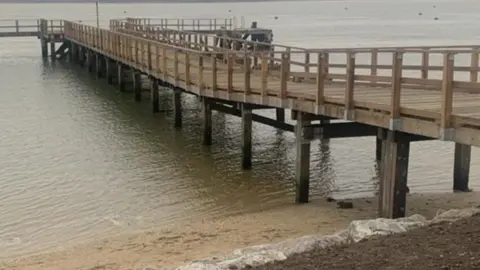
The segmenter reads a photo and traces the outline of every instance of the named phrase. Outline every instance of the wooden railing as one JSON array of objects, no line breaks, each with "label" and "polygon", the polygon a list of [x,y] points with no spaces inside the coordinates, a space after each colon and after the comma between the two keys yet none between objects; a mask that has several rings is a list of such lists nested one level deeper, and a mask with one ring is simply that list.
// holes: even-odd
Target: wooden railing
[{"label": "wooden railing", "polygon": [[48,34],[60,33],[63,32],[63,20],[41,20],[43,19],[35,20],[30,19],[18,20],[12,20],[4,19],[0,21],[0,37],[30,36],[38,36],[42,29],[42,23]]},{"label": "wooden railing", "polygon": [[[348,110],[355,108],[364,108],[388,114],[397,119],[402,114],[431,119],[439,123],[441,128],[451,128],[453,119],[458,123],[467,124],[477,123],[480,127],[480,121],[452,115],[453,101],[453,93],[457,91],[476,93],[480,93],[480,85],[478,81],[479,61],[479,51],[476,46],[456,46],[448,48],[423,47],[409,48],[308,49],[288,48],[284,51],[273,51],[274,57],[268,52],[257,52],[216,49],[208,51],[197,49],[205,44],[186,39],[176,40],[166,40],[159,37],[159,32],[146,37],[111,31],[65,21],[65,36],[106,53],[117,59],[122,59],[135,67],[160,78],[174,78],[175,82],[186,81],[186,86],[197,85],[202,89],[223,90],[228,93],[241,92],[247,97],[252,94],[277,97],[281,99],[292,98],[311,102],[320,107],[327,103],[342,105]],[[401,107],[401,89],[417,89],[438,91],[441,102],[441,112]],[[354,100],[354,89],[361,86],[382,87],[391,93],[391,104],[376,104],[369,102],[359,102]],[[326,89],[333,87],[337,88],[345,88],[343,97],[325,95]],[[292,59],[301,54],[311,61],[296,61]],[[280,67],[279,71],[268,67],[269,60]],[[260,63],[258,68],[250,65],[256,57]],[[332,63],[331,58],[337,60],[343,58],[344,63]],[[245,83],[239,88],[233,84],[240,80]],[[209,74],[211,81],[205,81],[205,71]],[[219,56],[223,57],[226,65],[218,61]],[[191,72],[192,67],[197,69],[194,77]],[[241,59],[246,65],[238,64],[237,59]]]},{"label": "wooden railing", "polygon": [[145,26],[154,27],[162,29],[171,29],[193,31],[206,31],[206,32],[224,29],[230,30],[236,28],[236,18],[187,18],[174,19],[168,18],[127,18],[124,20],[120,20],[131,25],[135,25],[135,30],[142,30]]},{"label": "wooden railing", "polygon": [[[111,25],[113,30],[140,37],[158,41],[176,46],[199,50],[226,54],[235,52],[239,50],[252,52],[254,69],[260,68],[257,54],[262,54],[269,50],[269,66],[271,74],[279,76],[282,63],[282,55],[287,54],[289,61],[289,73],[292,80],[315,83],[317,78],[318,60],[319,53],[323,53],[329,79],[334,82],[339,81],[344,83],[346,79],[347,60],[353,56],[355,60],[356,81],[361,84],[367,84],[373,86],[389,87],[392,83],[391,74],[394,65],[393,52],[401,52],[403,57],[402,66],[403,85],[414,88],[439,90],[441,86],[443,66],[443,53],[451,52],[456,54],[456,64],[454,68],[455,78],[462,81],[478,82],[480,46],[455,46],[405,47],[399,48],[392,47],[374,48],[340,48],[310,49],[298,47],[249,41],[193,32],[146,27],[142,30],[129,29],[125,22],[114,21]],[[455,84],[455,91],[478,92],[477,84]],[[219,43],[233,42],[232,48],[218,47]]]}]

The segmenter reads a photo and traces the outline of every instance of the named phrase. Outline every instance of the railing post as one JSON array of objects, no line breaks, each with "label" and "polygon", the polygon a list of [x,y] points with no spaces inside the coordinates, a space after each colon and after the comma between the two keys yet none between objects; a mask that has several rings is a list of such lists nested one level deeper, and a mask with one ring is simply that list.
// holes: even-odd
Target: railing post
[{"label": "railing post", "polygon": [[306,53],[305,51],[304,67],[304,71],[307,73],[309,73],[310,69],[309,65],[310,63],[310,53],[307,51]]},{"label": "railing post", "polygon": [[428,78],[428,74],[429,70],[428,71],[429,65],[429,51],[428,49],[424,49],[422,53],[422,68],[421,73],[422,79],[426,79]]},{"label": "railing post", "polygon": [[245,86],[244,93],[244,100],[246,100],[248,95],[250,95],[251,91],[251,89],[250,85],[251,81],[250,58],[248,54],[244,54],[244,88]]},{"label": "railing post", "polygon": [[324,104],[324,96],[325,80],[326,72],[325,74],[326,69],[325,65],[326,65],[327,54],[323,52],[319,52],[318,54],[317,67],[317,75],[316,79],[317,87],[316,100],[316,104],[317,108],[316,109],[317,113],[321,113],[322,108]]},{"label": "railing post", "polygon": [[268,54],[264,53],[266,54],[262,54],[261,63],[261,95],[262,97],[266,97],[268,94],[267,88],[268,78]]},{"label": "railing post", "polygon": [[198,60],[198,84],[200,95],[203,95],[204,89],[204,69],[203,60],[203,56],[204,55],[200,54]]},{"label": "railing post", "polygon": [[233,75],[235,59],[235,54],[230,53],[228,54],[227,63],[227,96],[229,99],[230,94],[233,93]]},{"label": "railing post", "polygon": [[155,46],[155,71],[158,75],[161,71],[160,66],[161,65],[160,56],[160,46],[157,44],[153,45]]},{"label": "railing post", "polygon": [[442,99],[441,111],[440,132],[440,136],[442,140],[447,140],[449,141],[454,139],[454,129],[452,129],[452,125],[451,120],[453,104],[453,88],[454,66],[454,53],[446,52],[444,55],[443,71],[442,92],[441,101]]},{"label": "railing post", "polygon": [[185,56],[185,81],[187,89],[189,89],[188,87],[191,82],[190,63],[190,57],[189,53],[186,53]]},{"label": "railing post", "polygon": [[479,55],[479,49],[475,47],[471,54],[471,58],[470,75],[470,81],[472,82],[476,82],[478,81]]},{"label": "railing post", "polygon": [[281,77],[280,94],[280,98],[283,102],[287,97],[287,90],[289,77],[290,69],[290,53],[286,52],[284,52],[283,54],[282,52],[281,71]]},{"label": "railing post", "polygon": [[370,75],[372,76],[371,81],[372,86],[376,84],[377,83],[377,79],[378,61],[378,49],[372,49],[371,54],[371,66]]},{"label": "railing post", "polygon": [[178,49],[174,49],[174,73],[175,87],[178,87],[179,79],[179,59],[178,55],[179,51]]},{"label": "railing post", "polygon": [[163,81],[166,81],[168,77],[168,71],[167,67],[168,67],[167,49],[168,48],[164,47],[162,49],[162,65]]},{"label": "railing post", "polygon": [[151,49],[151,45],[152,45],[150,41],[148,41],[147,44],[148,48],[147,46],[147,53],[148,65],[148,69],[151,73],[152,69],[152,60]]},{"label": "railing post", "polygon": [[353,120],[354,98],[354,93],[355,71],[355,53],[353,52],[348,52],[347,55],[346,79],[345,98],[345,102],[344,100],[345,106],[344,119],[347,120]]},{"label": "railing post", "polygon": [[270,56],[270,61],[269,65],[272,69],[274,68],[275,58],[274,60],[275,56],[275,46],[273,45],[271,45]]},{"label": "railing post", "polygon": [[401,123],[400,115],[401,107],[401,82],[403,62],[403,52],[394,52],[392,61],[393,65],[392,70],[392,78],[391,113],[391,118],[389,124],[389,129],[394,131],[400,127]]},{"label": "railing post", "polygon": [[215,92],[212,94],[216,95],[217,85],[217,67],[216,54],[213,54],[211,58],[212,64],[212,90]]}]

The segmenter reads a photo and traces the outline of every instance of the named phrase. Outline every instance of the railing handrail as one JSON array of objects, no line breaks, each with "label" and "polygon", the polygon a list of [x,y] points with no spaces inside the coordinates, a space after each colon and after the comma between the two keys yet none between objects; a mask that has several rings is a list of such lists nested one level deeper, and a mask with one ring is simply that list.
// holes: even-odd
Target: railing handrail
[{"label": "railing handrail", "polygon": [[[416,46],[394,47],[368,47],[346,48],[320,48],[312,49],[295,46],[290,46],[274,43],[259,42],[223,36],[214,36],[215,38],[230,41],[232,41],[255,45],[271,46],[274,48],[283,48],[293,54],[302,53],[317,53],[324,52],[333,53],[337,52],[340,53],[348,52],[357,53],[367,53],[375,49],[379,53],[387,53],[403,51],[404,52],[416,52],[421,53],[425,50],[428,50],[433,53],[442,53],[447,52],[464,53],[471,52],[480,48],[480,45],[450,45],[444,46],[440,45],[430,46]],[[116,27],[121,27],[122,31],[128,31],[132,33],[140,30],[130,29],[125,26],[131,27],[146,26],[146,28],[142,28],[141,33],[148,34],[156,31],[190,35],[198,35],[213,36],[210,34],[200,34],[194,31],[162,28],[164,29],[155,28],[151,29],[148,25],[127,23],[117,21],[118,24],[114,25]],[[283,53],[281,52],[273,51],[273,53]]]}]

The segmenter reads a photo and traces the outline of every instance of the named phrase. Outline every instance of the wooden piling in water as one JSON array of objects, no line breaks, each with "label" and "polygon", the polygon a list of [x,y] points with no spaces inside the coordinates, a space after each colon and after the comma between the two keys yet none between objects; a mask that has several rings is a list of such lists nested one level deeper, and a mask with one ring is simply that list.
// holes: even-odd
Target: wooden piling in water
[{"label": "wooden piling in water", "polygon": [[86,61],[85,52],[84,48],[80,46],[77,46],[78,54],[78,62],[80,67],[84,67]]},{"label": "wooden piling in water", "polygon": [[48,57],[48,44],[45,38],[42,38],[41,41],[41,46],[42,58],[47,59]]},{"label": "wooden piling in water", "polygon": [[103,74],[102,73],[103,66],[102,63],[102,58],[103,56],[97,53],[95,55],[96,68],[95,69],[96,76],[97,78],[101,78]]},{"label": "wooden piling in water", "polygon": [[113,82],[113,64],[111,59],[107,57],[105,57],[105,74],[107,81],[108,84],[112,84]]},{"label": "wooden piling in water", "polygon": [[132,69],[133,82],[134,92],[134,100],[137,101],[141,101],[141,74],[139,71]]},{"label": "wooden piling in water", "polygon": [[119,62],[117,64],[117,71],[118,75],[117,76],[117,80],[120,92],[125,92],[125,68],[123,64]]},{"label": "wooden piling in water", "polygon": [[453,184],[453,191],[467,192],[470,191],[469,186],[469,174],[471,154],[471,146],[463,144],[455,143],[454,160]]},{"label": "wooden piling in water", "polygon": [[68,60],[73,63],[78,63],[79,58],[78,55],[78,46],[74,43],[70,42],[69,49],[69,54],[70,56]]},{"label": "wooden piling in water", "polygon": [[308,119],[306,114],[302,112],[296,112],[297,123],[295,127],[296,147],[296,157],[295,176],[296,180],[295,195],[295,199],[296,203],[307,203],[309,200],[310,167],[310,141],[312,137],[312,131],[309,126],[311,121]]},{"label": "wooden piling in water", "polygon": [[206,145],[211,145],[212,143],[212,113],[211,102],[209,98],[203,98],[201,102],[202,104],[203,127],[203,144]]},{"label": "wooden piling in water", "polygon": [[56,60],[56,54],[55,41],[50,41],[50,52],[51,60],[54,61]]},{"label": "wooden piling in water", "polygon": [[241,103],[241,108],[242,138],[242,142],[241,146],[242,148],[242,169],[251,169],[252,165],[252,109],[247,105],[249,104]]},{"label": "wooden piling in water", "polygon": [[276,108],[276,120],[281,122],[285,122],[285,109],[281,108]]},{"label": "wooden piling in water", "polygon": [[375,140],[376,143],[375,148],[375,157],[376,161],[381,161],[382,157],[382,147],[383,143],[381,138],[378,135]]},{"label": "wooden piling in water", "polygon": [[40,19],[39,30],[40,30],[39,34],[41,47],[42,57],[43,59],[47,59],[48,57],[48,44],[47,39],[48,31],[47,26],[48,28],[47,21],[42,19],[41,21]]},{"label": "wooden piling in water", "polygon": [[159,94],[158,79],[154,78],[155,77],[150,77],[151,93],[152,112],[154,113],[159,112]]},{"label": "wooden piling in water", "polygon": [[91,50],[87,49],[86,55],[87,59],[87,68],[88,72],[92,72],[93,70],[94,63],[93,63],[94,61],[93,56],[94,58],[93,52]]},{"label": "wooden piling in water", "polygon": [[397,218],[405,216],[406,206],[408,166],[410,147],[410,141],[397,132],[389,130],[386,133],[383,139],[381,166],[379,205],[379,216],[387,218]]},{"label": "wooden piling in water", "polygon": [[173,108],[174,118],[174,127],[177,128],[181,128],[182,126],[182,112],[181,91],[180,91],[176,89],[173,92],[173,102],[174,110]]}]

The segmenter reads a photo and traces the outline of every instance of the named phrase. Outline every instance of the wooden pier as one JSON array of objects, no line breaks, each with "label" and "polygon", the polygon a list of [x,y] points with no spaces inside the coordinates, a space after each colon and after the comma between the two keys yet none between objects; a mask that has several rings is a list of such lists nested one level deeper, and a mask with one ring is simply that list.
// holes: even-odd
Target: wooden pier
[{"label": "wooden pier", "polygon": [[[140,75],[148,76],[151,83],[152,112],[159,112],[159,85],[171,89],[174,97],[174,126],[182,127],[181,95],[187,93],[202,97],[203,143],[209,146],[212,142],[212,110],[239,116],[242,120],[242,167],[249,170],[252,166],[252,120],[296,134],[296,203],[306,203],[309,197],[310,142],[315,139],[369,136],[376,138],[376,157],[381,164],[379,216],[394,218],[405,216],[408,167],[410,143],[425,140],[441,140],[455,142],[455,159],[452,188],[457,191],[469,191],[468,183],[471,146],[480,146],[480,85],[478,81],[480,45],[439,47],[312,49],[234,39],[192,29],[173,29],[149,24],[148,20],[111,20],[109,29],[102,29],[69,21],[62,21],[64,52],[65,58],[74,63],[87,66],[89,71],[94,71],[97,77],[105,77],[109,83],[117,84],[120,91],[126,91],[124,74],[128,71],[133,79],[133,98],[141,101]],[[277,120],[255,114],[254,109],[277,109]],[[284,109],[290,109],[297,124],[293,125],[284,122]],[[218,45],[218,38],[235,45],[227,48]]]}]

